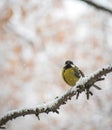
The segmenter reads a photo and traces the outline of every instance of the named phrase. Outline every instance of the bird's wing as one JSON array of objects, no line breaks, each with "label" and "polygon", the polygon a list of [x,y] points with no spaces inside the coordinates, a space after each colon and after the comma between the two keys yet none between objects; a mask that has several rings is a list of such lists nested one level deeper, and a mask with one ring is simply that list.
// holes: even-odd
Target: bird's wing
[{"label": "bird's wing", "polygon": [[79,70],[82,77],[85,77],[84,73],[80,70]]},{"label": "bird's wing", "polygon": [[74,69],[74,75],[78,78],[82,77],[80,75],[80,74],[79,70],[77,66],[75,66]]},{"label": "bird's wing", "polygon": [[76,66],[74,68],[74,72],[75,76],[79,77],[77,78],[84,77],[85,76],[83,72]]}]

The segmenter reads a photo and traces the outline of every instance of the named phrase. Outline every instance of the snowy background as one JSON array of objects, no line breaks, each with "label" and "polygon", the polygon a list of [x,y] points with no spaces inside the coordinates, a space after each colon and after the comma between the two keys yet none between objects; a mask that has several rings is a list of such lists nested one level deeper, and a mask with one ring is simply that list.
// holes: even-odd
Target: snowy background
[{"label": "snowy background", "polygon": [[[83,2],[76,0],[7,0],[0,0],[0,70],[0,115],[2,115],[10,110],[27,107],[32,107],[42,103],[45,103],[52,100],[57,96],[62,95],[66,90],[70,88],[63,80],[61,76],[62,67],[64,66],[64,62],[69,59],[79,66],[82,71],[87,75],[108,64],[112,63],[112,17],[109,13],[97,10]],[[106,78],[106,80],[97,84],[103,89],[100,91],[92,88],[93,95],[88,102],[86,99],[86,95],[82,94],[77,101],[74,97],[65,105],[60,108],[59,114],[50,113],[49,115],[43,114],[40,115],[40,122],[35,116],[31,115],[25,117],[21,117],[7,123],[7,130],[24,130],[22,129],[31,130],[94,130],[112,130],[112,82],[112,74],[109,74]],[[93,1],[112,9],[112,0],[95,0]]]}]

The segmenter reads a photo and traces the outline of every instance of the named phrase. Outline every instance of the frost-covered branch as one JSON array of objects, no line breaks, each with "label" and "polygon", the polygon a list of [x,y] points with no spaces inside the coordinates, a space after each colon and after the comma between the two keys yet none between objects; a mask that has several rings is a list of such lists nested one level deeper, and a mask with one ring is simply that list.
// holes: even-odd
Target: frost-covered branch
[{"label": "frost-covered branch", "polygon": [[60,106],[66,104],[67,101],[71,99],[75,94],[77,98],[82,91],[86,92],[87,96],[88,99],[89,93],[91,96],[91,92],[89,90],[93,85],[95,88],[95,84],[98,80],[99,81],[103,79],[102,76],[107,76],[105,75],[111,72],[112,72],[112,65],[110,65],[106,67],[98,70],[89,76],[88,76],[81,78],[73,88],[71,88],[61,96],[60,97],[56,97],[53,101],[40,105],[35,106],[37,107],[29,108],[19,109],[8,112],[8,113],[0,118],[0,128],[5,128],[4,125],[9,121],[18,117],[32,114],[36,116],[39,120],[39,116],[41,113],[45,113],[48,114],[50,112],[54,112],[58,114],[59,112],[59,110]]},{"label": "frost-covered branch", "polygon": [[90,5],[97,9],[108,12],[108,13],[112,14],[112,10],[108,8],[98,4],[99,3],[96,3],[90,0],[79,0],[82,1],[88,4],[89,5]]}]

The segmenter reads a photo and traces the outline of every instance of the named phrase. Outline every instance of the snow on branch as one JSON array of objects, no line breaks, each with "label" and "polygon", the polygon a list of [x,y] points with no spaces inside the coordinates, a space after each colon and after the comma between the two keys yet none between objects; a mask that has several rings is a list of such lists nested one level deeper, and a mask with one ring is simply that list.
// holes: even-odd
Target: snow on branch
[{"label": "snow on branch", "polygon": [[89,5],[90,5],[97,9],[108,12],[108,13],[112,14],[112,10],[108,8],[98,4],[90,0],[79,0],[82,1],[88,4]]},{"label": "snow on branch", "polygon": [[89,76],[86,76],[80,79],[74,87],[69,89],[69,90],[65,92],[62,96],[58,97],[56,97],[53,101],[43,104],[37,106],[32,108],[25,108],[21,109],[13,110],[7,113],[0,118],[0,127],[1,129],[5,129],[5,126],[7,122],[18,117],[32,114],[36,116],[39,120],[40,119],[39,116],[41,113],[45,113],[48,114],[50,112],[54,112],[58,114],[59,114],[59,110],[60,106],[66,104],[67,101],[71,99],[75,94],[77,99],[78,98],[80,94],[80,93],[85,92],[86,92],[87,98],[88,99],[89,99],[89,95],[92,95],[92,92],[90,92],[90,88],[93,87],[97,88],[98,89],[100,88],[94,84],[98,81],[104,80],[104,78],[102,78],[103,75],[103,77],[107,74],[111,72],[112,72],[112,65],[110,65],[106,67],[98,70]]}]

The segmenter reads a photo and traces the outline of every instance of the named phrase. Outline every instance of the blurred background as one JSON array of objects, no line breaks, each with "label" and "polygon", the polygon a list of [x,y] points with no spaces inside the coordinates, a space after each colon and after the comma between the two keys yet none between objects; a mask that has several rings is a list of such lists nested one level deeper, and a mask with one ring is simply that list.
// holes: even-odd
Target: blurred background
[{"label": "blurred background", "polygon": [[[63,94],[70,88],[63,80],[61,74],[62,69],[66,60],[71,60],[87,75],[88,75],[100,68],[109,64],[112,63],[112,14],[109,13],[102,10],[98,10],[91,6],[80,0],[15,0],[0,0],[0,71],[0,114],[1,116],[11,110],[26,107],[31,107],[54,100],[55,97]],[[45,114],[40,114],[40,121],[33,115],[18,118],[15,120],[8,122],[6,126],[7,130],[21,130],[25,129],[30,130],[91,130],[112,130],[112,74],[109,74],[104,81],[97,83],[103,90],[99,91],[94,88],[90,88],[94,95],[87,101],[85,94],[81,94],[77,101],[74,96],[71,101],[68,101],[67,104],[61,107],[58,114],[53,113]],[[94,0],[92,1],[107,8],[112,9],[112,0]]]}]

